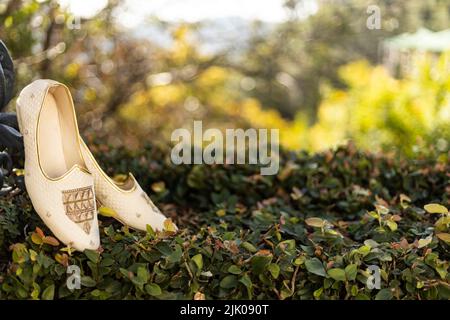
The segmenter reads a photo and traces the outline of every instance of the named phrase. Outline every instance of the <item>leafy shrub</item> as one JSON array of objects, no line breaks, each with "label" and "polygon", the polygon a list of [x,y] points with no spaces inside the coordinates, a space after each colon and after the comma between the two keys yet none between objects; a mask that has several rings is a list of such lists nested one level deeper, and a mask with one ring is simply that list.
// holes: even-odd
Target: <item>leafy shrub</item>
[{"label": "leafy shrub", "polygon": [[448,150],[450,115],[449,93],[450,87],[450,78],[448,74],[448,66],[450,59],[450,54],[444,52],[440,57],[435,59],[430,56],[417,57],[414,66],[413,72],[405,78],[395,79],[381,66],[372,67],[365,61],[354,62],[340,68],[338,72],[348,87],[344,90],[338,89],[328,89],[324,99],[319,107],[318,114],[318,120],[310,130],[309,141],[312,150],[319,150],[333,146],[350,138],[361,148],[371,150],[384,148],[389,149],[395,148],[411,155],[417,146],[439,142],[443,150]]},{"label": "leafy shrub", "polygon": [[[197,165],[173,166],[163,150],[150,147],[135,152],[99,146],[93,150],[109,173],[132,171],[160,208],[178,224],[180,230],[175,234],[169,230],[161,233],[132,231],[107,217],[101,217],[100,222],[102,245],[99,251],[72,252],[58,243],[34,212],[26,194],[12,194],[0,200],[0,299],[152,299],[438,299],[450,299],[449,250],[449,175],[448,154],[408,160],[392,156],[381,156],[358,151],[352,145],[313,155],[283,152],[278,176],[260,176],[257,166]],[[67,265],[78,265],[81,270],[81,289],[71,291],[66,287]],[[381,289],[369,289],[366,284],[370,264],[381,268]]]}]

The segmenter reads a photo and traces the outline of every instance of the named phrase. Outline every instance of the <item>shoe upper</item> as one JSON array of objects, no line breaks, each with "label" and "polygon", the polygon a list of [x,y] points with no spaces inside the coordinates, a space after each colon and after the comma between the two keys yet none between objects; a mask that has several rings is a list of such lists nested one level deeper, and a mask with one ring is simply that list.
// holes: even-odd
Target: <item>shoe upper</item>
[{"label": "shoe upper", "polygon": [[166,218],[154,204],[135,179],[130,173],[126,183],[120,184],[111,179],[100,167],[84,142],[82,140],[82,153],[87,167],[94,177],[97,198],[101,204],[115,211],[115,218],[125,224],[135,229],[142,230],[146,230],[146,224],[150,225],[155,230],[164,230],[164,222]]},{"label": "shoe upper", "polygon": [[[51,80],[36,80],[22,90],[17,101],[17,111],[20,130],[24,138],[25,160],[25,184],[34,208],[45,223],[60,241],[78,250],[91,249],[97,249],[100,244],[95,193],[93,176],[89,172],[84,164],[78,140],[79,136],[73,104],[69,90],[63,85]],[[56,99],[49,100],[49,95],[54,95]]]}]

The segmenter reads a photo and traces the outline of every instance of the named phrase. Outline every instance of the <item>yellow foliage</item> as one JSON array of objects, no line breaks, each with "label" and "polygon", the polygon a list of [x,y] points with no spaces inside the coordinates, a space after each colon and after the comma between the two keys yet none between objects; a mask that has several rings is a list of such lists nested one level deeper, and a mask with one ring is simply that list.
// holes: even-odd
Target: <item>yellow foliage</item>
[{"label": "yellow foliage", "polygon": [[[341,68],[340,74],[349,87],[344,91],[332,90],[327,94],[319,107],[317,123],[313,125],[308,134],[311,149],[315,151],[331,147],[344,142],[348,139],[353,139],[361,147],[369,149],[378,149],[384,146],[395,146],[408,153],[416,143],[418,139],[436,132],[439,127],[450,125],[449,98],[450,84],[448,74],[448,67],[444,61],[448,61],[448,55],[443,54],[438,63],[432,63],[431,59],[422,59],[418,66],[418,71],[404,79],[397,80],[391,77],[382,66],[372,67],[367,63],[359,61],[350,64]],[[440,95],[445,98],[439,100]]]},{"label": "yellow foliage", "polygon": [[217,86],[220,85],[224,85],[227,80],[228,80],[230,76],[230,72],[226,69],[221,67],[213,66],[205,70],[200,76],[196,82],[198,86],[204,87],[204,89]]},{"label": "yellow foliage", "polygon": [[[243,76],[236,71],[221,66],[213,65],[196,71],[196,75],[190,80],[179,79],[173,73],[170,82],[139,91],[121,108],[119,114],[132,128],[131,134],[139,139],[151,136],[153,141],[169,141],[171,132],[178,128],[192,128],[193,120],[203,120],[204,127],[227,128],[275,128],[280,130],[280,142],[285,148],[293,150],[304,149],[318,151],[344,143],[351,139],[360,147],[373,150],[386,146],[396,146],[409,153],[420,137],[429,136],[450,125],[450,96],[449,55],[444,53],[439,60],[434,62],[429,58],[421,57],[417,64],[417,70],[404,79],[395,79],[381,66],[371,66],[365,61],[357,61],[342,67],[339,74],[346,84],[348,88],[338,89],[328,88],[318,109],[316,122],[309,126],[307,114],[299,112],[293,120],[284,119],[276,109],[264,106],[256,98],[248,98],[246,94],[241,92],[238,85]],[[175,45],[162,59],[170,66],[177,66],[182,69],[189,65],[196,65],[205,59],[188,40],[189,28],[182,26],[174,31]],[[75,66],[69,65],[65,71],[71,74],[76,72]],[[195,108],[187,107],[188,102],[194,101]]]},{"label": "yellow foliage", "polygon": [[186,25],[181,25],[174,30],[172,34],[174,39],[174,45],[171,51],[171,58],[174,63],[178,65],[182,65],[186,63],[188,59],[197,56],[195,48],[192,43],[190,43],[188,38],[189,32],[189,27]]},{"label": "yellow foliage", "polygon": [[70,78],[74,78],[77,76],[80,69],[80,65],[77,63],[71,63],[65,68],[64,73],[65,77]]}]

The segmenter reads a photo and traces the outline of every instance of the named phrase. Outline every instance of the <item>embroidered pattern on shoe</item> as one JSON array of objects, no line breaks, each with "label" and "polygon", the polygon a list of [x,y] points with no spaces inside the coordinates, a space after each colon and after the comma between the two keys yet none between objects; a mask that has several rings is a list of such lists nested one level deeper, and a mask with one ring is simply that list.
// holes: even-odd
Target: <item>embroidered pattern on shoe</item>
[{"label": "embroidered pattern on shoe", "polygon": [[63,199],[63,203],[65,210],[66,215],[74,222],[80,225],[83,230],[88,234],[89,234],[91,227],[90,221],[93,220],[95,212],[95,203],[93,190],[91,186],[86,187],[62,191]]}]

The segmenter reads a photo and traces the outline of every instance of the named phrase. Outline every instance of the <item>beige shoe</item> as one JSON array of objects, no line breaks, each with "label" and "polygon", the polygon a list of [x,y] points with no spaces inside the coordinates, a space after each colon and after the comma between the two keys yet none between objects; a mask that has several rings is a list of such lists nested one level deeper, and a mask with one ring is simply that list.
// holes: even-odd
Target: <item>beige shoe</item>
[{"label": "beige shoe", "polygon": [[115,211],[113,217],[125,225],[138,230],[146,230],[146,225],[150,225],[155,230],[163,231],[166,218],[154,204],[149,197],[140,186],[131,173],[130,173],[125,181],[121,183],[116,182],[107,175],[100,167],[85,143],[81,140],[81,148],[84,159],[88,169],[92,174],[94,178],[97,199],[102,205]]},{"label": "beige shoe", "polygon": [[17,112],[20,130],[24,138],[25,158],[25,184],[29,195],[35,209],[44,222],[60,241],[78,250],[91,249],[97,249],[100,244],[95,194],[93,177],[88,170],[81,153],[78,128],[72,98],[67,87],[54,81],[48,80],[36,80],[22,90],[17,101]]}]

